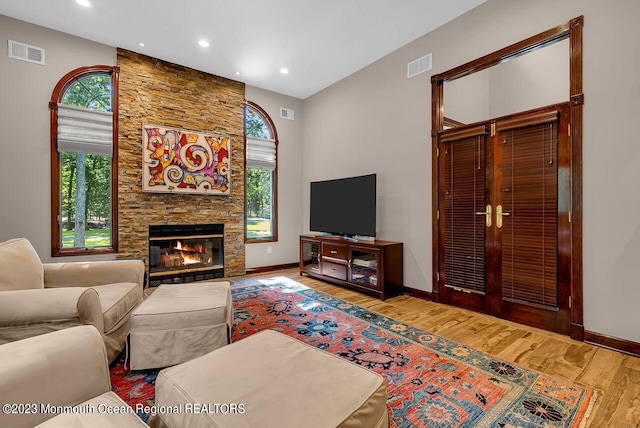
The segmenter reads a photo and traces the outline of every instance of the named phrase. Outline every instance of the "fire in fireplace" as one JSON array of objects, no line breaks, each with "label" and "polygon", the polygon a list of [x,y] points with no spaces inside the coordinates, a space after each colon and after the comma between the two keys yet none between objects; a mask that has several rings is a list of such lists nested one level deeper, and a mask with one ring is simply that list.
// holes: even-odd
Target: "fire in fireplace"
[{"label": "fire in fireplace", "polygon": [[208,224],[206,225],[154,225],[149,227],[149,269],[150,285],[154,286],[164,283],[175,283],[196,281],[224,277],[223,236],[224,225],[220,224]]},{"label": "fire in fireplace", "polygon": [[213,259],[212,250],[209,245],[210,241],[203,243],[199,240],[187,239],[171,241],[170,245],[160,254],[160,259],[158,265],[158,270],[173,270],[177,267],[188,267],[191,269],[210,265]]}]

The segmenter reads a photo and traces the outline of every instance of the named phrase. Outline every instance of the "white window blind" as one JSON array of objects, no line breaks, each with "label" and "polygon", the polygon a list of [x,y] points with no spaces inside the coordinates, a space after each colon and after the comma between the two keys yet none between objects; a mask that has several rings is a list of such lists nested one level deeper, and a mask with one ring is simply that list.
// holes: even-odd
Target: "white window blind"
[{"label": "white window blind", "polygon": [[112,156],[113,152],[113,113],[72,106],[62,104],[58,104],[58,121],[57,150],[61,152],[65,151],[70,152],[105,155]]},{"label": "white window blind", "polygon": [[275,170],[276,166],[276,145],[275,140],[269,139],[264,139],[252,137],[247,137],[247,148],[246,152],[247,168],[262,169]]}]

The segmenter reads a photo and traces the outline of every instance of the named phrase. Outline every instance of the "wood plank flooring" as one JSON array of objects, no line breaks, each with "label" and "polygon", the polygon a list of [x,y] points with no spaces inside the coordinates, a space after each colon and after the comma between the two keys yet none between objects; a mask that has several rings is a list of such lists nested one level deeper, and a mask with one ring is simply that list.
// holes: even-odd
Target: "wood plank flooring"
[{"label": "wood plank flooring", "polygon": [[300,275],[296,268],[229,279],[236,281],[243,278],[285,276],[314,289],[364,307],[410,325],[458,342],[525,367],[595,389],[598,395],[592,413],[587,422],[587,427],[640,428],[640,359],[618,352],[572,340],[568,337],[506,321],[482,314],[405,295],[391,298],[383,302],[377,298]]}]

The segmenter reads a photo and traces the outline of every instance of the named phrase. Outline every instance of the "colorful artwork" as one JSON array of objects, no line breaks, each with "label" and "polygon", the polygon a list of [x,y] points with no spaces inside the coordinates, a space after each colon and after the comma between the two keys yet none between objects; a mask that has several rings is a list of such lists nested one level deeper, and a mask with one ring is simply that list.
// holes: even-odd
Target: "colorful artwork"
[{"label": "colorful artwork", "polygon": [[143,191],[148,192],[205,194],[230,194],[230,181],[231,177],[230,158],[231,138],[215,135],[210,135],[189,131],[144,124],[142,129],[143,137]]}]

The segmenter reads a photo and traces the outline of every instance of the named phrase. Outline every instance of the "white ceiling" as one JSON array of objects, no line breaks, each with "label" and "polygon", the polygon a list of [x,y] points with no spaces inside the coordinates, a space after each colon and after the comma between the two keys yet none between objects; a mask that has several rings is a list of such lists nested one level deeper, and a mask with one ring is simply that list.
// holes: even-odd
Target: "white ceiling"
[{"label": "white ceiling", "polygon": [[[92,7],[80,7],[74,0],[0,0],[0,14],[12,17],[112,46],[123,48],[280,93],[303,99],[336,82],[482,3],[486,0],[174,0],[91,0]],[[197,44],[203,38],[211,45],[205,49]],[[288,74],[279,73],[283,66],[289,70]]]}]

